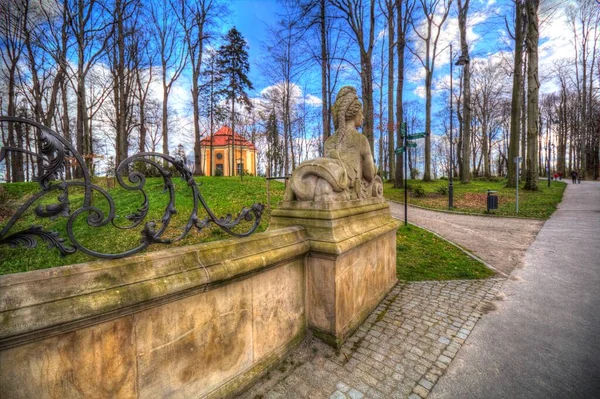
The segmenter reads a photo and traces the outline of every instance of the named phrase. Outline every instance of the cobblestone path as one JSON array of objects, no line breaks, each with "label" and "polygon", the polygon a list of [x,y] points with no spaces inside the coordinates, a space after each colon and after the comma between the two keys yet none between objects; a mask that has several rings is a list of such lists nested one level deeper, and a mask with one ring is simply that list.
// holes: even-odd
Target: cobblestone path
[{"label": "cobblestone path", "polygon": [[245,398],[407,398],[425,398],[452,361],[481,316],[494,308],[492,302],[505,280],[500,278],[487,280],[402,283],[397,285],[340,350],[336,350],[310,337],[278,368],[242,396]]}]

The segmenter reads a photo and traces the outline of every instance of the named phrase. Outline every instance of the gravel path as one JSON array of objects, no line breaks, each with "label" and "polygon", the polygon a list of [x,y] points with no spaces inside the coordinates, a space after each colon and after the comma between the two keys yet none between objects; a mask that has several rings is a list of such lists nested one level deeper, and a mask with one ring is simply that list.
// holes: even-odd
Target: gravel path
[{"label": "gravel path", "polygon": [[[525,253],[543,225],[543,221],[527,219],[465,215],[433,211],[409,206],[408,211],[408,222],[436,233],[450,241],[459,245],[471,252],[503,273],[509,275],[517,267],[522,267]],[[404,220],[404,204],[390,202],[391,213],[394,217]]]}]

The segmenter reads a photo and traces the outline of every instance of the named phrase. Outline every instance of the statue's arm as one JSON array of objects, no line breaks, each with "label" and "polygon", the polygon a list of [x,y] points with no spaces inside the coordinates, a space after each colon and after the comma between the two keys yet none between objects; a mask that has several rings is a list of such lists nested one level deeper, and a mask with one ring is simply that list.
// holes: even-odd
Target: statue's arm
[{"label": "statue's arm", "polygon": [[373,159],[371,152],[369,143],[366,137],[362,136],[364,144],[361,146],[362,150],[361,149],[362,169],[363,176],[367,181],[371,182],[376,175],[376,166]]}]

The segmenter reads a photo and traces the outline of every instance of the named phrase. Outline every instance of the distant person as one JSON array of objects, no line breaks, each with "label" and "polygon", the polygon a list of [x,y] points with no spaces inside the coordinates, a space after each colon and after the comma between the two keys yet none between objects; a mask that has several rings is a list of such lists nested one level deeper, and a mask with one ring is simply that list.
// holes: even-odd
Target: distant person
[{"label": "distant person", "polygon": [[578,173],[576,171],[572,171],[571,174],[572,179],[572,183],[574,183],[574,185],[577,181]]},{"label": "distant person", "polygon": [[562,174],[564,173],[560,172],[558,173],[559,179],[560,180],[562,180]]},{"label": "distant person", "polygon": [[559,176],[557,172],[555,172],[553,176],[553,180],[556,180],[554,181],[558,180],[558,176]]},{"label": "distant person", "polygon": [[581,174],[579,173],[577,173],[577,183],[580,184],[581,182]]}]

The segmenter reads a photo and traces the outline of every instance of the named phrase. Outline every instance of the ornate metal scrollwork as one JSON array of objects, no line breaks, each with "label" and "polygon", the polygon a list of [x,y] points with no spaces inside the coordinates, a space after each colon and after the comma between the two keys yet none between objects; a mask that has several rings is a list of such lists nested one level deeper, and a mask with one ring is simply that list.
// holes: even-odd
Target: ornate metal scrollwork
[{"label": "ornate metal scrollwork", "polygon": [[[57,248],[62,255],[72,254],[78,250],[98,258],[121,258],[138,253],[154,243],[168,244],[184,239],[194,227],[199,232],[213,223],[232,236],[244,237],[253,233],[260,223],[264,205],[257,203],[248,208],[244,207],[234,219],[230,213],[224,217],[216,216],[205,201],[191,172],[182,161],[168,155],[157,153],[139,153],[129,157],[119,164],[115,173],[119,185],[126,190],[141,192],[143,200],[138,209],[124,218],[130,223],[124,227],[115,223],[116,211],[116,203],[107,190],[93,183],[84,159],[68,141],[49,128],[29,119],[4,116],[0,116],[0,123],[20,123],[32,126],[36,129],[40,147],[39,153],[13,147],[4,147],[0,149],[0,163],[4,160],[9,152],[21,152],[42,160],[42,169],[34,180],[40,184],[41,190],[21,205],[0,231],[0,245],[5,244],[14,247],[22,246],[28,248],[36,247],[40,240],[48,244],[48,248]],[[143,162],[155,169],[163,180],[164,190],[168,193],[169,199],[160,221],[152,220],[146,221],[142,229],[139,245],[126,251],[118,253],[103,253],[92,250],[79,241],[74,230],[74,223],[83,214],[87,214],[87,225],[93,227],[101,227],[110,224],[119,229],[132,229],[141,225],[147,219],[150,207],[150,201],[145,189],[146,175],[131,168],[134,162]],[[175,187],[172,179],[173,169],[187,184],[193,195],[193,206],[189,217],[180,234],[174,238],[162,238],[173,216],[177,212],[175,205]],[[35,216],[41,218],[52,218],[63,217],[67,218],[66,229],[68,240],[55,231],[47,231],[41,226],[31,226],[30,228],[9,234],[14,225],[28,209],[41,198],[53,192],[58,192],[57,202],[49,205],[38,205],[33,211]],[[82,172],[82,180],[64,180],[65,162],[67,158],[73,159]],[[73,187],[82,187],[84,192],[83,205],[72,211],[68,190]],[[108,202],[108,213],[104,212],[93,204],[94,193],[103,197]],[[246,231],[240,232],[233,230],[243,222],[247,222],[251,225]],[[202,219],[197,215],[200,204],[209,215]],[[128,176],[127,183],[124,179],[124,175]]]}]

